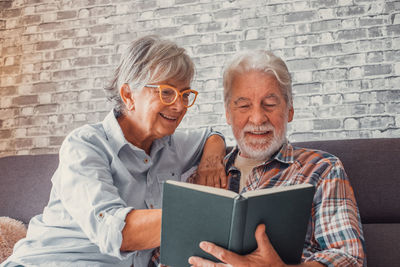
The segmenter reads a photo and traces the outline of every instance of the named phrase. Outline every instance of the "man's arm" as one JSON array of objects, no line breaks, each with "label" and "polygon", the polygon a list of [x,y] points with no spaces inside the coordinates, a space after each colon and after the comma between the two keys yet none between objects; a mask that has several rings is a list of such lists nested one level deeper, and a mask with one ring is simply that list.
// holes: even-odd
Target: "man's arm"
[{"label": "man's arm", "polygon": [[197,171],[197,177],[195,181],[197,184],[226,188],[227,184],[227,178],[225,173],[225,169],[223,163],[223,159],[226,153],[226,148],[224,139],[220,136],[216,134],[209,136],[204,146],[203,152]]},{"label": "man's arm", "polygon": [[122,238],[121,251],[132,251],[149,249],[154,248],[160,246],[161,221],[161,217],[162,213],[161,209],[148,209],[144,210],[131,210],[126,217],[125,222],[125,226],[122,232]]},{"label": "man's arm", "polygon": [[[224,263],[217,263],[194,256],[189,258],[189,263],[195,267],[207,267],[230,266],[239,267],[243,266],[250,267],[264,266],[275,267],[284,267],[289,266],[284,263],[272,246],[265,232],[265,226],[262,224],[256,228],[255,236],[258,247],[256,250],[249,254],[242,256],[220,247],[210,242],[200,242],[200,248],[222,261]],[[313,261],[315,262],[306,262],[295,266],[308,267],[324,267],[321,263]]]}]

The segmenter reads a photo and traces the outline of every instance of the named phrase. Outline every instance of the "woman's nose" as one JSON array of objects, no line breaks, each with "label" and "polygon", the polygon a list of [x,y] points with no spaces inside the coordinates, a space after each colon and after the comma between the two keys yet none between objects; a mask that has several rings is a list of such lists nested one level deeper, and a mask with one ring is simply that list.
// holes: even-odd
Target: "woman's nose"
[{"label": "woman's nose", "polygon": [[180,111],[186,108],[183,103],[182,97],[178,96],[176,100],[171,106],[174,110],[179,111]]}]

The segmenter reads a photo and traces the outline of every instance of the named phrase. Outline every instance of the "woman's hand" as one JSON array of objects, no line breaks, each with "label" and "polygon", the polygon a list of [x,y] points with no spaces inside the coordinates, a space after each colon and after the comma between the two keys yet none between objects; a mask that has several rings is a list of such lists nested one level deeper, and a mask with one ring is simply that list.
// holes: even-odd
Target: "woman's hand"
[{"label": "woman's hand", "polygon": [[207,140],[204,147],[202,157],[196,173],[195,183],[209,186],[227,188],[227,179],[224,166],[223,161],[226,151],[225,143],[222,137],[218,135],[211,135]]}]

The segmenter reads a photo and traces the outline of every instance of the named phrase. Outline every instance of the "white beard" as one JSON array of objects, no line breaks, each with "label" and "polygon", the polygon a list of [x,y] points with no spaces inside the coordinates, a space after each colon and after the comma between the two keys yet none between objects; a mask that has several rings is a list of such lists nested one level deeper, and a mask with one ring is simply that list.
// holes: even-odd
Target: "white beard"
[{"label": "white beard", "polygon": [[[265,124],[258,126],[253,125],[249,123],[241,130],[239,134],[240,136],[237,141],[239,149],[242,155],[245,155],[253,159],[258,160],[262,160],[264,161],[270,158],[286,141],[286,133],[287,127],[286,123],[283,130],[279,136],[274,127],[269,124]],[[273,136],[272,139],[252,139],[248,137],[245,137],[245,132],[251,131],[257,131],[259,132],[268,131],[272,132]]]}]

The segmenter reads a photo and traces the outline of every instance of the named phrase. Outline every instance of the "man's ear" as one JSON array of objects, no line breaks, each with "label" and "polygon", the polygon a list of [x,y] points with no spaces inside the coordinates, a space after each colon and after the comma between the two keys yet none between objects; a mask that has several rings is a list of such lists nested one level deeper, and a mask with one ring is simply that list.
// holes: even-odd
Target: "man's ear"
[{"label": "man's ear", "polygon": [[134,110],[135,108],[134,102],[134,98],[132,93],[128,84],[123,84],[120,89],[120,94],[121,98],[123,101],[127,110]]},{"label": "man's ear", "polygon": [[229,104],[226,104],[225,107],[225,111],[226,121],[228,125],[231,125],[232,122],[231,113],[229,109]]},{"label": "man's ear", "polygon": [[292,106],[289,110],[288,117],[288,122],[291,122],[293,120],[294,114],[294,110]]}]

